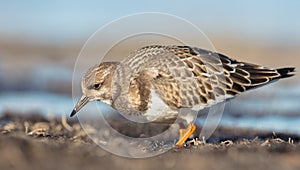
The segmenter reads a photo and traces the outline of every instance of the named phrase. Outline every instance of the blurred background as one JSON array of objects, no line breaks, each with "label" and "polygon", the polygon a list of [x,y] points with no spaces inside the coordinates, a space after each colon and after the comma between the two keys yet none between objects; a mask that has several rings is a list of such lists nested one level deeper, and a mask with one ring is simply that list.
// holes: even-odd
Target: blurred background
[{"label": "blurred background", "polygon": [[[98,29],[108,23],[121,17],[140,12],[160,12],[172,14],[186,19],[201,29],[210,39],[217,51],[242,61],[246,61],[272,67],[294,66],[300,68],[300,14],[299,10],[300,2],[295,0],[281,1],[277,0],[253,1],[191,1],[185,2],[177,0],[169,1],[73,1],[60,0],[44,1],[14,1],[0,1],[0,115],[6,112],[23,113],[37,112],[41,114],[53,114],[57,116],[70,113],[74,105],[72,98],[72,80],[74,65],[81,49],[89,37]],[[226,109],[221,123],[225,126],[249,128],[296,133],[300,133],[300,77],[297,73],[294,77],[280,81],[265,87],[251,91],[240,96],[226,105]],[[186,37],[194,37],[187,32]],[[129,53],[119,53],[124,56]]]}]

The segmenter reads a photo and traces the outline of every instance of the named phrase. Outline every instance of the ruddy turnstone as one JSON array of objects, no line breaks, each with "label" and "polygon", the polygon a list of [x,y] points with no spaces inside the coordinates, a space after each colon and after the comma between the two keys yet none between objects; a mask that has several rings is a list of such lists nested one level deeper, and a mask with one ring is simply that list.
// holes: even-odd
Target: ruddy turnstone
[{"label": "ruddy turnstone", "polygon": [[[90,68],[82,78],[82,89],[83,95],[75,106],[70,116],[74,116],[84,105],[91,101],[97,100],[106,103],[123,114],[128,115],[135,115],[154,122],[167,123],[180,115],[179,109],[183,108],[193,110],[199,110],[234,97],[243,92],[257,87],[262,86],[279,79],[289,77],[293,75],[294,67],[272,69],[265,67],[232,59],[222,54],[194,47],[186,46],[166,46],[154,45],[141,48],[133,52],[121,62],[104,62],[95,66]],[[196,127],[190,119],[186,119],[188,123],[187,129],[180,129],[180,138],[176,145],[181,147],[187,139],[194,133]]]}]

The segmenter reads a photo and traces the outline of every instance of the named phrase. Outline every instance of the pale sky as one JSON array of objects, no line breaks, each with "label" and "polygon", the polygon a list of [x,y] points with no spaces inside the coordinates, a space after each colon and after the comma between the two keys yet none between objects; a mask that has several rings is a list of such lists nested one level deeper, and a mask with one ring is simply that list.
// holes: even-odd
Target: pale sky
[{"label": "pale sky", "polygon": [[50,1],[19,0],[19,1],[14,0],[8,1],[4,0],[0,0],[0,37],[30,37],[40,41],[67,42],[82,39],[86,39],[100,27],[107,23],[120,17],[136,13],[145,12],[160,12],[169,13],[186,19],[196,25],[209,35],[216,35],[231,34],[235,36],[242,36],[250,38],[254,37],[273,40],[283,40],[300,42],[300,1],[294,0],[266,0],[262,1],[258,0],[248,1],[229,0],[225,1],[201,1],[197,0],[191,1],[174,0],[166,1],[142,1],[138,0],[126,1],[106,1],[102,2],[97,0],[89,1],[54,0]]}]

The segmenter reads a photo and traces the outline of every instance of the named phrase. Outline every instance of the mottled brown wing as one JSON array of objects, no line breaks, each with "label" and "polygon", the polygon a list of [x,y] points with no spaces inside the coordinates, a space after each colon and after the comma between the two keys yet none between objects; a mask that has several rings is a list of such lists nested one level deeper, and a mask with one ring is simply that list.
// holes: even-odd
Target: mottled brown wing
[{"label": "mottled brown wing", "polygon": [[[193,78],[198,81],[197,82],[193,81],[188,82],[188,84],[191,83],[192,87],[185,88],[188,93],[192,89],[194,94],[197,96],[200,94],[201,98],[205,100],[200,101],[200,104],[209,103],[209,100],[213,100],[217,99],[222,100],[222,96],[226,95],[227,99],[247,90],[262,86],[279,79],[292,76],[294,74],[291,74],[295,68],[287,68],[273,69],[261,66],[254,64],[244,62],[240,62],[236,60],[230,58],[222,54],[198,48],[194,48],[187,46],[178,46],[176,47],[169,47],[172,52],[182,60],[193,74]],[[202,89],[202,94],[194,90],[195,85],[198,89]],[[191,105],[199,104],[198,100],[194,100],[195,102]],[[181,95],[184,99],[185,94]],[[198,82],[197,85],[193,84]]]},{"label": "mottled brown wing", "polygon": [[218,56],[213,55],[216,53],[205,50],[193,48],[188,46],[171,46],[167,49],[174,54],[177,60],[173,61],[168,64],[168,68],[177,81],[180,91],[181,107],[193,107],[199,105],[205,107],[212,103],[225,100],[225,84],[221,84],[221,82],[226,82],[226,78],[223,72],[222,64]]},{"label": "mottled brown wing", "polygon": [[[225,99],[225,89],[220,87],[225,86],[219,83],[222,78],[225,80],[225,76],[222,77],[222,65],[220,60],[215,56],[213,56],[211,52],[204,55],[198,51],[186,46],[151,46],[143,48],[143,50],[138,50],[130,60],[126,64],[136,76],[132,77],[138,77],[146,72],[152,75],[152,79],[149,79],[152,86],[158,94],[169,107],[173,108],[192,107],[198,105],[206,106],[208,104],[223,96]],[[130,78],[134,81],[135,81],[135,78]],[[141,62],[141,58],[143,58],[143,62]]]},{"label": "mottled brown wing", "polygon": [[240,62],[229,58],[221,54],[198,48],[194,48],[187,46],[149,46],[140,49],[131,54],[131,57],[123,62],[129,69],[133,76],[129,77],[132,83],[138,77],[148,76],[147,80],[165,102],[167,104],[172,108],[191,107],[198,105],[207,106],[212,103],[215,103],[234,96],[242,92],[252,88],[264,85],[274,80],[292,75],[288,72],[292,72],[295,68],[270,69],[252,64]]}]

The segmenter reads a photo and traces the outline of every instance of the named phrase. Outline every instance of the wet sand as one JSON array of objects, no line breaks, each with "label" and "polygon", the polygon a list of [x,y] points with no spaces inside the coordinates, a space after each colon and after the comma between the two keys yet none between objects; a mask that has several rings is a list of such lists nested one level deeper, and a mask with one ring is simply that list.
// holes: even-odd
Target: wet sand
[{"label": "wet sand", "polygon": [[207,143],[188,141],[186,146],[182,148],[175,148],[161,155],[152,158],[138,159],[123,158],[107,152],[94,143],[90,139],[81,128],[76,119],[71,120],[66,123],[64,119],[59,119],[51,117],[44,117],[39,114],[22,115],[13,113],[4,113],[0,119],[0,169],[21,169],[25,170],[30,169],[128,169],[219,169],[227,170],[236,169],[300,169],[300,136],[289,134],[277,134],[270,132],[255,131],[251,130],[218,128],[212,137]]}]

